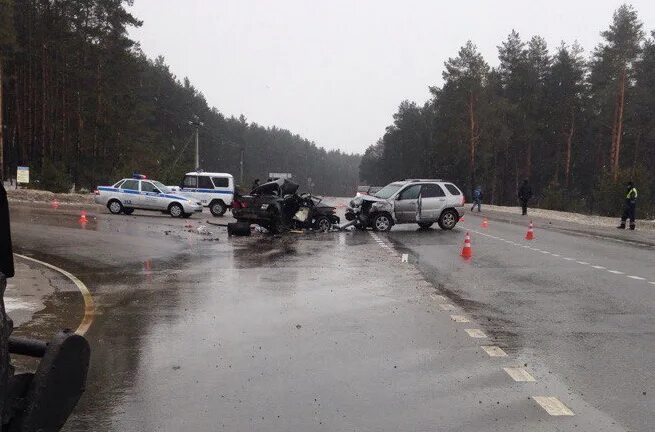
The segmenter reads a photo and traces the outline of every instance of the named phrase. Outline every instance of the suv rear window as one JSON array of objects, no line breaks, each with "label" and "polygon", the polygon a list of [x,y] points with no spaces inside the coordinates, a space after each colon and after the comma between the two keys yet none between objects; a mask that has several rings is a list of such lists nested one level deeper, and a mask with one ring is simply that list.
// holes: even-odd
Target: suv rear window
[{"label": "suv rear window", "polygon": [[445,186],[452,195],[457,195],[455,196],[461,195],[461,193],[458,189],[457,187],[456,187],[452,184],[445,184]]},{"label": "suv rear window", "polygon": [[183,180],[183,185],[184,187],[195,188],[197,187],[197,177],[195,176],[185,176]]},{"label": "suv rear window", "polygon": [[435,184],[423,184],[422,187],[421,194],[422,198],[427,198],[442,197],[446,195],[443,190],[439,185]]},{"label": "suv rear window", "polygon": [[218,188],[222,187],[226,188],[229,187],[229,179],[226,177],[214,177],[212,178],[214,186]]},{"label": "suv rear window", "polygon": [[198,187],[204,189],[213,189],[214,187],[209,176],[199,176],[198,179]]}]

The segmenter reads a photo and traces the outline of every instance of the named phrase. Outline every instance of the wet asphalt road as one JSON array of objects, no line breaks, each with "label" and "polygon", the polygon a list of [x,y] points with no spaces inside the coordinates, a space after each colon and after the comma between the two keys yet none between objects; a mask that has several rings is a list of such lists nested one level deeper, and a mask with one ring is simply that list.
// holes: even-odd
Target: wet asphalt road
[{"label": "wet asphalt road", "polygon": [[[364,233],[292,234],[279,239],[262,235],[228,239],[224,229],[205,223],[207,216],[178,221],[162,215],[113,216],[101,211],[90,211],[88,224],[80,225],[76,208],[53,209],[12,206],[12,229],[17,251],[50,262],[76,274],[91,290],[99,310],[88,335],[93,350],[88,389],[65,431],[246,431],[381,431],[564,431],[646,431],[653,422],[653,284],[655,271],[647,265],[652,253],[633,247],[538,229],[534,247],[590,264],[580,264],[473,233],[474,259],[464,263],[458,256],[464,231],[417,230],[399,226],[387,236]],[[43,334],[65,323],[74,328],[82,315],[81,300],[56,292],[45,301],[51,306],[29,332]],[[476,219],[467,217],[466,227],[520,244],[524,228],[495,221],[483,232]],[[556,396],[576,415],[553,417],[535,402],[534,396]],[[515,367],[530,373],[536,382],[515,382],[502,368]],[[508,357],[490,357],[480,346],[500,346]],[[603,266],[626,274],[604,273],[590,265]],[[449,315],[462,315],[472,322],[456,323]],[[472,338],[466,330],[477,329],[484,338]],[[408,253],[410,263],[401,263],[401,253]]]},{"label": "wet asphalt road", "polygon": [[[528,221],[510,224],[491,220],[487,229],[480,228],[481,218],[467,213],[456,237],[438,230],[420,232],[408,227],[400,227],[389,235],[399,248],[407,252],[426,276],[482,325],[505,350],[529,364],[535,370],[556,378],[566,386],[565,398],[583,400],[630,431],[650,431],[655,423],[655,269],[652,264],[655,255],[651,247],[572,233],[548,229],[548,224],[536,225],[536,239],[530,242],[524,240]],[[471,262],[464,262],[455,255],[461,248],[461,233],[471,229],[474,256]],[[638,232],[626,234],[638,238]]]}]

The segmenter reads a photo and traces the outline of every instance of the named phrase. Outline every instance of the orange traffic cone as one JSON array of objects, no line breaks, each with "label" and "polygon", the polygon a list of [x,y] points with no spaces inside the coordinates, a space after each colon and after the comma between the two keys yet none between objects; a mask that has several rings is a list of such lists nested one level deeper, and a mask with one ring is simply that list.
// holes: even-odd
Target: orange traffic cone
[{"label": "orange traffic cone", "polygon": [[483,218],[483,220],[481,224],[481,227],[484,228],[488,228],[488,222],[487,218]]},{"label": "orange traffic cone", "polygon": [[85,210],[82,210],[81,213],[79,220],[80,223],[87,223],[88,221],[87,217],[86,212]]},{"label": "orange traffic cone", "polygon": [[471,246],[470,235],[468,231],[465,236],[464,245],[461,252],[461,256],[464,258],[468,259],[472,257],[472,251]]},{"label": "orange traffic cone", "polygon": [[533,240],[534,238],[533,225],[532,221],[530,221],[527,233],[526,232],[525,240]]},{"label": "orange traffic cone", "polygon": [[51,206],[53,209],[57,209],[59,206],[60,205],[57,199],[54,199],[51,204]]}]

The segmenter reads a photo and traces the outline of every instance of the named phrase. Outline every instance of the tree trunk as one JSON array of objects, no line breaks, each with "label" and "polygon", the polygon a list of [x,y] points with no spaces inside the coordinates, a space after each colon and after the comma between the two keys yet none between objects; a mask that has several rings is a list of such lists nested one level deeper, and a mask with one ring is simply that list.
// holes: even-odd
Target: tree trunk
[{"label": "tree trunk", "polygon": [[633,158],[632,169],[632,177],[634,180],[635,174],[636,176],[636,171],[638,159],[638,154],[639,146],[641,139],[641,132],[639,132],[636,139]]},{"label": "tree trunk", "polygon": [[617,124],[615,150],[612,168],[614,182],[618,179],[620,155],[620,151],[623,129],[623,118],[625,102],[625,93],[626,77],[627,73],[625,67],[622,71],[620,78],[619,90]]},{"label": "tree trunk", "polygon": [[476,144],[476,123],[474,109],[474,100],[473,93],[472,90],[469,94],[469,113],[470,133],[469,154],[470,152],[469,168],[469,172],[471,184],[471,188],[475,187],[475,166]]},{"label": "tree trunk", "polygon": [[42,171],[45,164],[47,145],[47,84],[46,47],[44,43],[42,49],[41,70],[42,97],[41,116],[41,143],[40,166]]},{"label": "tree trunk", "polygon": [[573,107],[571,110],[571,122],[566,142],[565,163],[565,186],[569,188],[570,182],[570,171],[571,163],[572,143],[572,139],[574,134],[574,130],[575,114]]}]

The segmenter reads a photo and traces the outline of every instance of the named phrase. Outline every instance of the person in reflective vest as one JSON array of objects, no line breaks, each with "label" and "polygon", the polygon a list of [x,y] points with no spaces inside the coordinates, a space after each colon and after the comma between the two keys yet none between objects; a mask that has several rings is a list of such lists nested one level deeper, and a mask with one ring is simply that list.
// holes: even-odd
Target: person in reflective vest
[{"label": "person in reflective vest", "polygon": [[621,229],[625,229],[626,225],[626,220],[629,219],[630,221],[630,229],[635,230],[636,207],[636,203],[638,195],[637,189],[632,182],[628,182],[623,213],[621,219],[621,223],[617,228]]}]

